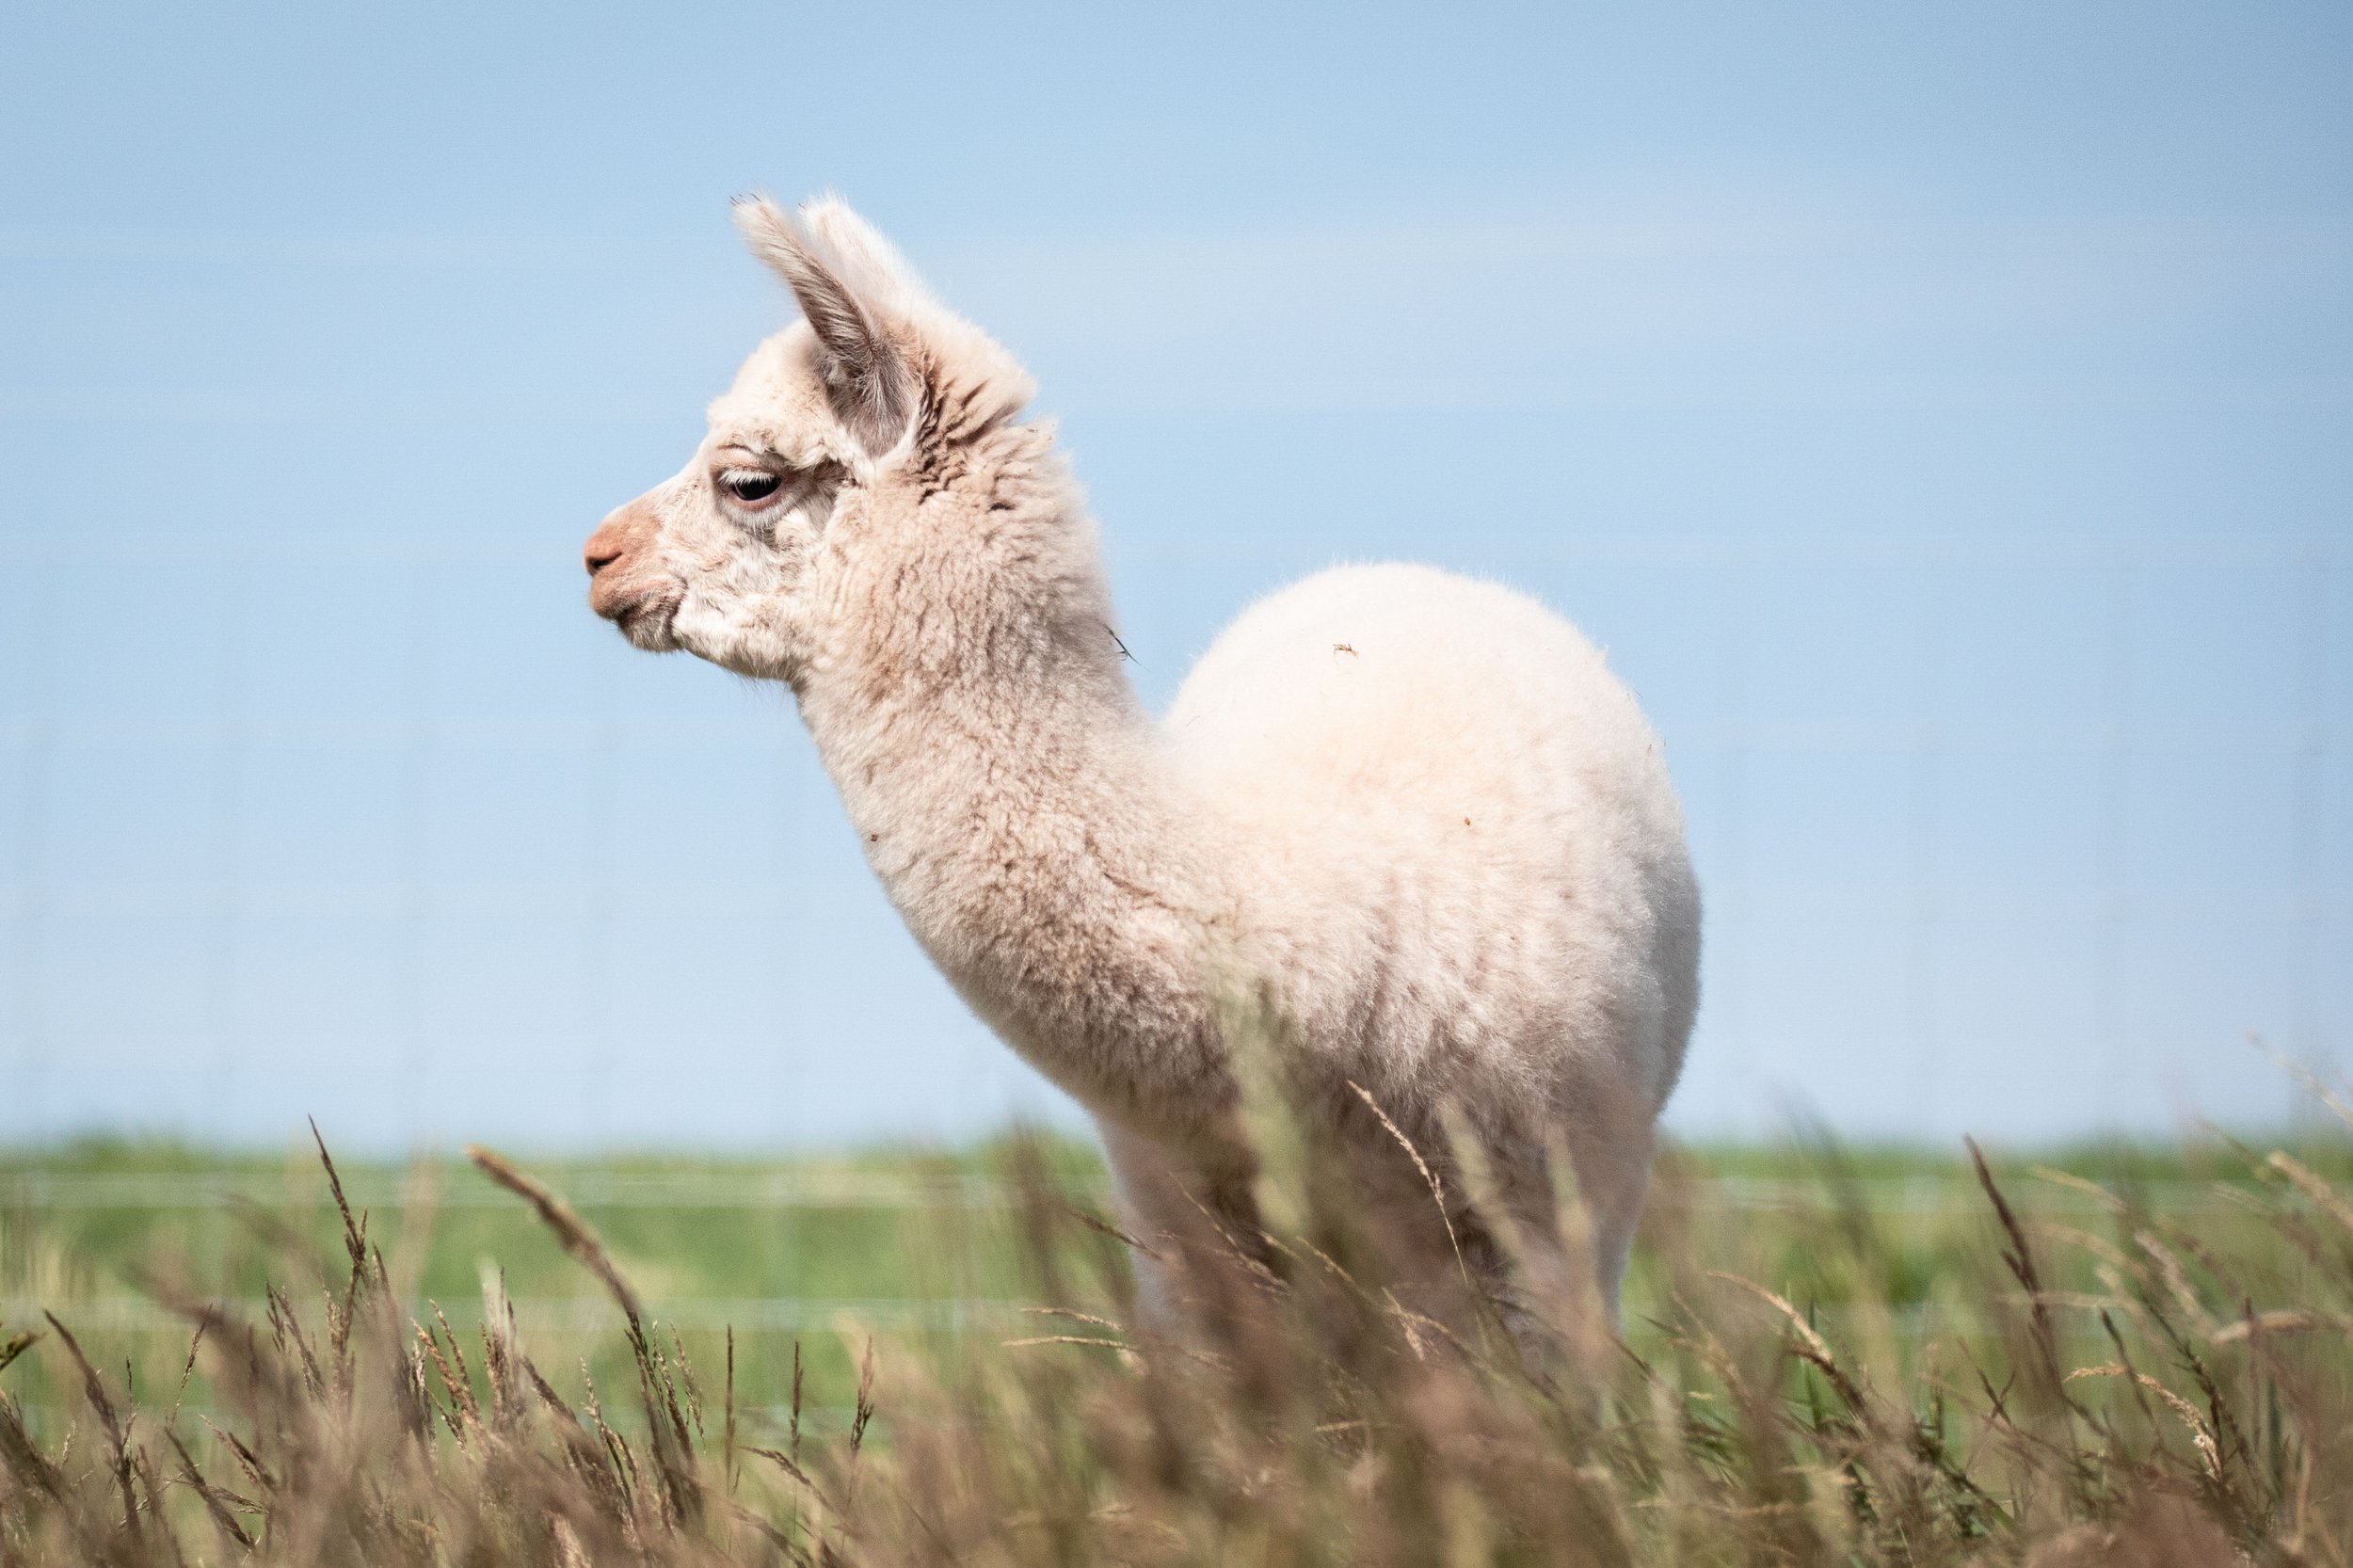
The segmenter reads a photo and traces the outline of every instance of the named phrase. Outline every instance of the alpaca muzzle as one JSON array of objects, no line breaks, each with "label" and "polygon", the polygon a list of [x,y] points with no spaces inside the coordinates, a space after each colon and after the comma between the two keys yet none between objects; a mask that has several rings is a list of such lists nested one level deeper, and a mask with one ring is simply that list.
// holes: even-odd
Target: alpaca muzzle
[{"label": "alpaca muzzle", "polygon": [[593,533],[584,548],[584,564],[590,577],[589,604],[594,613],[619,625],[625,632],[633,632],[636,623],[657,613],[664,620],[676,606],[675,587],[660,568],[657,546],[661,520],[642,498],[612,513]]}]

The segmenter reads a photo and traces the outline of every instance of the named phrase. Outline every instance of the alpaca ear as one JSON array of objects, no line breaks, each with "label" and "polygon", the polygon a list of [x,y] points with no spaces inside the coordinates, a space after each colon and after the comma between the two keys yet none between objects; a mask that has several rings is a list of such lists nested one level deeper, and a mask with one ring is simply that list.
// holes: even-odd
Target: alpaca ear
[{"label": "alpaca ear", "polygon": [[797,213],[798,226],[823,245],[837,264],[837,272],[864,297],[901,313],[934,302],[926,288],[896,248],[839,197],[830,193],[802,204]]},{"label": "alpaca ear", "polygon": [[764,198],[738,200],[734,217],[754,254],[776,270],[792,291],[822,348],[822,371],[833,411],[870,456],[880,456],[903,440],[915,412],[915,376],[875,311],[846,280],[867,269],[838,254],[824,233],[804,228]]}]

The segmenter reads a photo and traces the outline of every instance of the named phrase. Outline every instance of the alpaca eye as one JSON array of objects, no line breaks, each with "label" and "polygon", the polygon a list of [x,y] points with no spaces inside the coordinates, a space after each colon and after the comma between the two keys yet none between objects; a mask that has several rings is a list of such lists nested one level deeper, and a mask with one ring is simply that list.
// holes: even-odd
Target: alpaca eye
[{"label": "alpaca eye", "polygon": [[772,498],[781,488],[781,476],[765,471],[734,469],[722,472],[718,477],[719,484],[737,501],[746,504],[757,504]]}]

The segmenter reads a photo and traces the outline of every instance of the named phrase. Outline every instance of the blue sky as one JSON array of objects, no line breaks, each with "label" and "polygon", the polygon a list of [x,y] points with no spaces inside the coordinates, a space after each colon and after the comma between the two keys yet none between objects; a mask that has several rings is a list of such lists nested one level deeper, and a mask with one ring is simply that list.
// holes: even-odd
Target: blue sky
[{"label": "blue sky", "polygon": [[117,1126],[276,1140],[310,1111],[346,1139],[775,1144],[967,1132],[1013,1113],[1067,1114],[946,996],[870,886],[786,702],[698,664],[632,656],[581,609],[576,545],[600,514],[676,469],[737,359],[787,311],[725,225],[731,194],[840,189],[1034,368],[1102,515],[1140,681],[1156,699],[1249,597],[1332,559],[1409,554],[1522,583],[1589,627],[1656,712],[1685,788],[1713,920],[1704,1024],[1673,1117],[1689,1132],[1755,1131],[1804,1112],[1861,1134],[2039,1136],[2280,1114],[2289,1096],[2246,1036],[2333,1061],[2353,1022],[2353,14],[2332,6],[1987,5],[1480,8],[160,8],[12,6],[0,25],[0,535],[15,562],[0,677],[0,1137]]}]

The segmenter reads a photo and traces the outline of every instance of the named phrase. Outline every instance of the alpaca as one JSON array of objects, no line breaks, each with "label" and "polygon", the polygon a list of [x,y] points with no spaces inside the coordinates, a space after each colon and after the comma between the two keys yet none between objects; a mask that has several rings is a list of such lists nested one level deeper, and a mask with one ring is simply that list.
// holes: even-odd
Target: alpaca
[{"label": "alpaca", "polygon": [[[1249,609],[1199,661],[1163,723],[1147,716],[1126,678],[1095,526],[1048,424],[1021,419],[1034,385],[1006,350],[937,302],[887,242],[838,200],[787,213],[761,199],[736,206],[745,240],[795,295],[803,319],[761,344],[709,411],[709,434],[683,471],[607,517],[585,546],[592,607],[643,650],[684,649],[737,673],[788,685],[872,869],[912,933],[971,1008],[1096,1119],[1126,1217],[1147,1237],[1257,1236],[1240,1052],[1264,1039],[1290,1107],[1406,1242],[1401,1268],[1439,1282],[1469,1262],[1498,1285],[1503,1263],[1441,1157],[1466,1128],[1483,1149],[1493,1192],[1529,1222],[1521,1263],[1541,1288],[1591,1279],[1611,1314],[1647,1182],[1657,1117],[1677,1077],[1696,1005],[1699,908],[1679,808],[1655,734],[1601,654],[1564,620],[1514,591],[1414,565],[1349,566],[1312,576]],[[1564,1149],[1590,1220],[1590,1257],[1558,1239],[1549,1151]],[[1406,1148],[1432,1163],[1445,1208]]]}]

